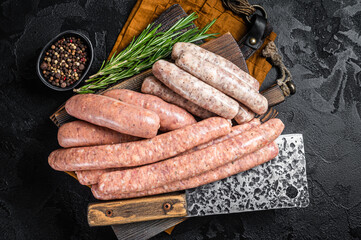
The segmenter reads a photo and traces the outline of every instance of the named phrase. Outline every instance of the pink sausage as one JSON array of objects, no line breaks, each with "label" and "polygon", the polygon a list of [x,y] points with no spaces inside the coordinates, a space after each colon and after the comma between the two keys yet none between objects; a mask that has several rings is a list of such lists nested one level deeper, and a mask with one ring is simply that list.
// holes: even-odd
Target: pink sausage
[{"label": "pink sausage", "polygon": [[251,129],[260,125],[261,124],[259,119],[253,119],[252,121],[239,125],[232,127],[231,132],[228,134],[219,138],[215,139],[201,145],[195,147],[181,154],[183,155],[187,154],[206,148],[210,146],[224,141],[230,138],[234,137],[247,131]]},{"label": "pink sausage", "polygon": [[105,92],[103,95],[109,97],[114,98],[123,102],[141,107],[152,111],[158,114],[160,121],[160,131],[169,131],[184,127],[195,123],[196,121],[193,116],[183,109],[175,105],[167,103],[158,97],[152,95],[139,93],[126,89],[116,89]]},{"label": "pink sausage", "polygon": [[196,146],[202,144],[211,140],[227,134],[231,131],[231,125],[226,119],[218,117],[212,117],[186,127],[162,134],[150,139],[133,142],[109,145],[105,145],[89,147],[82,147],[66,149],[59,149],[52,152],[49,156],[48,161],[50,166],[56,170],[63,171],[71,171],[101,169],[124,167],[138,166],[155,162],[175,156]]},{"label": "pink sausage", "polygon": [[[195,151],[205,148],[214,144],[222,142],[230,138],[240,134],[252,128],[260,125],[260,123],[259,119],[254,119],[248,123],[246,123],[232,127],[232,129],[230,133],[224,136],[210,141],[201,145],[195,147],[181,154],[181,155],[188,154]],[[121,169],[107,169],[103,170],[90,170],[78,171],[76,172],[78,177],[79,182],[84,185],[92,185],[98,183],[99,178],[103,173],[108,172],[118,171]]]},{"label": "pink sausage", "polygon": [[82,120],[92,123],[96,125],[108,128],[121,133],[144,138],[150,138],[156,136],[159,128],[160,119],[157,114],[152,111],[132,105],[104,96],[92,94],[80,94],[72,97],[66,102],[65,107],[66,110],[70,115]]},{"label": "pink sausage", "polygon": [[230,162],[237,158],[253,152],[265,146],[276,139],[284,129],[284,125],[280,119],[272,119],[263,124],[235,137],[229,139],[222,142],[186,155],[176,157],[160,162],[127,170],[118,171],[106,173],[101,176],[99,180],[99,190],[105,194],[114,193],[125,193],[142,191],[166,185],[166,184],[195,176],[207,171],[214,169]]},{"label": "pink sausage", "polygon": [[139,197],[183,190],[193,188],[226,178],[233,175],[250,169],[266,162],[274,158],[278,155],[278,147],[276,143],[273,142],[258,150],[219,167],[213,170],[208,171],[196,176],[186,179],[178,181],[172,182],[163,186],[146,190],[145,191],[126,193],[119,193],[105,194],[100,191],[98,185],[92,185],[92,192],[95,198],[102,200],[120,199],[129,198]]},{"label": "pink sausage", "polygon": [[111,168],[109,169],[90,170],[86,170],[76,171],[76,173],[79,183],[83,185],[93,185],[97,183],[98,183],[99,179],[100,176],[104,173],[112,171],[121,170],[120,168],[115,168],[117,169]]},{"label": "pink sausage", "polygon": [[64,124],[59,128],[57,137],[58,139],[59,145],[65,148],[73,147],[101,145],[118,143],[129,142],[135,141],[141,138],[120,133],[104,127],[97,126],[87,122],[78,120]]}]

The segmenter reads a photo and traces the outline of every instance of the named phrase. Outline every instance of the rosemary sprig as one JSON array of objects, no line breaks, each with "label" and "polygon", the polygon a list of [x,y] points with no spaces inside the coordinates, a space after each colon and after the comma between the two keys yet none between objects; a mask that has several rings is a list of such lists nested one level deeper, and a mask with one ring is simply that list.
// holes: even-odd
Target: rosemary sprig
[{"label": "rosemary sprig", "polygon": [[74,90],[76,93],[93,93],[97,90],[106,88],[110,85],[115,83],[120,80],[133,76],[144,70],[148,69],[159,59],[167,58],[171,53],[173,45],[178,42],[191,42],[193,43],[210,37],[214,37],[217,34],[206,34],[206,33],[216,20],[214,20],[200,30],[197,28],[193,28],[186,31],[184,30],[191,26],[193,21],[199,17],[194,12],[188,16],[179,20],[170,28],[164,32],[156,32],[162,26],[160,24],[152,29],[153,25],[149,24],[145,30],[136,38],[133,38],[132,42],[124,50],[117,54],[114,54],[108,61],[104,61],[101,67],[97,73],[89,77],[85,82],[90,83]]}]

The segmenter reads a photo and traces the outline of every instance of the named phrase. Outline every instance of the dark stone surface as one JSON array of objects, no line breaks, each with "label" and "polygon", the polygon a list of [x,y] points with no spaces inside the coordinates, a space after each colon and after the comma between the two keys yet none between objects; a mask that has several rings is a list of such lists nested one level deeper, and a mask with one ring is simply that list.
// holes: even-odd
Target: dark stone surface
[{"label": "dark stone surface", "polygon": [[[303,209],[293,209],[275,210],[189,219],[176,228],[171,237],[163,233],[153,239],[361,239],[361,190],[360,186],[361,125],[361,36],[361,2],[355,0],[335,1],[329,0],[303,1],[267,0],[262,2],[278,35],[277,43],[297,85],[297,94],[277,107],[286,125],[285,133],[304,133],[310,196],[310,207]],[[94,72],[110,50],[135,1],[110,1],[80,0],[76,1],[42,0],[10,0],[1,2],[0,17],[0,135],[0,239],[116,239],[110,227],[98,228],[89,228],[86,219],[86,205],[94,200],[88,188],[80,185],[64,173],[54,171],[47,165],[47,155],[58,146],[56,140],[56,128],[47,117],[72,93],[57,93],[43,86],[36,76],[34,63],[40,50],[46,42],[61,31],[69,29],[80,30],[89,36],[96,48],[96,57],[92,71]],[[271,72],[269,79],[275,78],[275,72]]]}]

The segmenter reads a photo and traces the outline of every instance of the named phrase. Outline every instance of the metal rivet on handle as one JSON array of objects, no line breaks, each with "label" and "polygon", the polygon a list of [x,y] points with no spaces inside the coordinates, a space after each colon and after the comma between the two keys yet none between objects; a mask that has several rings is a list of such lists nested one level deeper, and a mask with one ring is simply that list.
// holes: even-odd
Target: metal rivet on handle
[{"label": "metal rivet on handle", "polygon": [[291,96],[292,95],[296,93],[296,85],[292,82],[294,81],[289,81],[286,83],[290,91]]},{"label": "metal rivet on handle", "polygon": [[106,210],[105,214],[106,212],[106,216],[111,217],[113,214],[113,210],[107,209],[109,210]]},{"label": "metal rivet on handle", "polygon": [[163,208],[166,212],[167,211],[171,210],[171,204],[167,202],[163,204]]},{"label": "metal rivet on handle", "polygon": [[252,45],[255,45],[257,42],[256,38],[253,37],[249,39],[249,43]]}]

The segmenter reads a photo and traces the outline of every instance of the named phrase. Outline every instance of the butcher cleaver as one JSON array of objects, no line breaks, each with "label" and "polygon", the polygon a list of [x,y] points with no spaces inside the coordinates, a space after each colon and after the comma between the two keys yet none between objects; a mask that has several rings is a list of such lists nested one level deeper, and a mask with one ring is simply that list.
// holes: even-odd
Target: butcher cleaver
[{"label": "butcher cleaver", "polygon": [[222,180],[196,188],[187,190],[181,193],[166,194],[148,197],[124,200],[102,203],[94,203],[89,205],[88,210],[88,221],[90,226],[99,226],[130,223],[169,218],[190,217],[241,212],[282,208],[301,207],[306,207],[309,202],[309,198],[306,171],[306,163],[304,149],[303,139],[301,134],[291,134],[289,135],[281,135],[276,141],[279,147],[279,155],[274,159],[257,167]]}]

